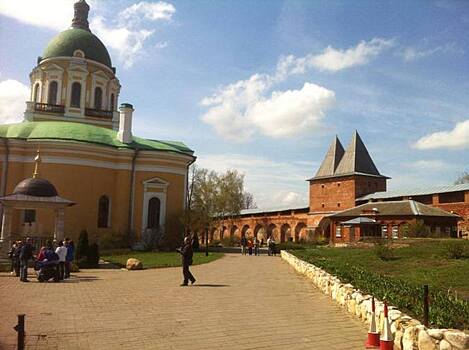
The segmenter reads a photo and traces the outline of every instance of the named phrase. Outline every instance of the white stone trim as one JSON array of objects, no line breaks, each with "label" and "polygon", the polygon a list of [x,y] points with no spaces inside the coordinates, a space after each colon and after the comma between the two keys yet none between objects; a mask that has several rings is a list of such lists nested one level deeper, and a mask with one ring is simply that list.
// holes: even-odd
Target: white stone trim
[{"label": "white stone trim", "polygon": [[165,227],[166,209],[166,192],[144,192],[143,201],[142,225],[142,230],[141,228],[142,235],[147,228],[148,212],[148,206],[150,199],[155,197],[160,200],[160,208],[159,227]]},{"label": "white stone trim", "polygon": [[[117,170],[131,170],[131,163],[119,163],[72,158],[49,156],[42,155],[41,158],[43,163],[59,164],[76,165]],[[136,171],[170,173],[180,175],[185,175],[185,169],[181,168],[153,165],[136,165]],[[33,163],[34,159],[30,156],[25,156],[11,155],[9,161],[12,162]]]}]

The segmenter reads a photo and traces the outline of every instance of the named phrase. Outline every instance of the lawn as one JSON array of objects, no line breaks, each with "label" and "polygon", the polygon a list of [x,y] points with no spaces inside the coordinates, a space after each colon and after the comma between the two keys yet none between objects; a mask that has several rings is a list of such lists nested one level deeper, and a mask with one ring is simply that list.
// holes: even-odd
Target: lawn
[{"label": "lawn", "polygon": [[[358,266],[381,275],[394,277],[422,285],[427,284],[432,288],[455,291],[464,298],[469,299],[469,257],[458,259],[449,259],[445,257],[448,240],[427,240],[407,242],[402,240],[397,243],[410,244],[406,247],[393,249],[394,258],[390,260],[381,260],[376,254],[373,248],[329,248],[325,247],[295,251],[295,255],[312,263],[329,259],[339,262]],[[466,247],[466,254],[469,253],[469,241],[459,241]]]},{"label": "lawn", "polygon": [[[176,267],[181,266],[181,255],[176,252],[149,252],[127,251],[117,251],[111,254],[101,256],[101,259],[110,262],[119,266],[124,267],[129,258],[135,258],[139,260],[143,263],[144,268],[153,268]],[[193,265],[197,265],[207,263],[218,259],[222,257],[224,253],[210,253],[209,256],[205,256],[205,253],[199,252],[195,252],[193,258]]]},{"label": "lawn", "polygon": [[[344,282],[352,283],[355,287],[380,299],[386,298],[391,304],[421,320],[423,316],[423,285],[429,285],[430,293],[430,324],[439,327],[446,327],[464,329],[469,329],[469,241],[441,240],[415,240],[407,241],[393,242],[392,254],[388,255],[385,261],[378,256],[376,247],[358,247],[336,248],[322,247],[291,251],[295,255],[337,276]],[[460,244],[465,252],[465,257],[458,259],[451,259],[447,257],[449,244]]]}]

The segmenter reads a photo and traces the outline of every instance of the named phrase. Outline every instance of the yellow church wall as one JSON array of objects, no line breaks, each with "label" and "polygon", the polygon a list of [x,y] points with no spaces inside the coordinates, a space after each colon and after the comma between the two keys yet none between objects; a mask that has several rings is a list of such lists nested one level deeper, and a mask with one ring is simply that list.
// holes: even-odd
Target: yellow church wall
[{"label": "yellow church wall", "polygon": [[[10,156],[6,194],[11,194],[18,183],[24,179],[31,177],[34,171],[33,159],[39,146],[43,162],[39,165],[39,177],[49,180],[56,188],[60,196],[78,203],[65,209],[65,235],[76,240],[81,230],[87,229],[91,241],[99,241],[110,235],[124,236],[128,234],[129,201],[131,173],[131,160],[133,151],[90,145],[54,142],[49,141],[37,143],[12,140],[10,147]],[[135,237],[140,238],[142,230],[144,203],[144,182],[156,178],[168,183],[166,194],[166,203],[165,228],[168,236],[179,237],[181,230],[178,220],[184,208],[185,176],[186,167],[182,159],[188,162],[188,157],[166,154],[168,159],[164,159],[165,154],[155,153],[153,160],[150,152],[142,152],[142,160],[137,159],[136,166],[133,225]],[[53,236],[55,223],[55,214],[53,210],[41,210],[36,212],[36,223],[26,230],[22,218],[22,211],[18,210],[13,214],[12,231],[18,235],[28,234],[39,236]],[[109,228],[97,228],[98,202],[101,195],[107,195],[110,199],[110,208],[111,224]],[[142,171],[138,167],[149,168],[153,167],[162,168],[168,167],[178,174],[161,171]],[[65,162],[90,162],[96,166],[54,163],[61,159]],[[0,170],[2,169],[5,149],[0,146]],[[112,165],[125,169],[113,169],[97,166],[101,164]],[[151,191],[161,191],[152,188]]]}]

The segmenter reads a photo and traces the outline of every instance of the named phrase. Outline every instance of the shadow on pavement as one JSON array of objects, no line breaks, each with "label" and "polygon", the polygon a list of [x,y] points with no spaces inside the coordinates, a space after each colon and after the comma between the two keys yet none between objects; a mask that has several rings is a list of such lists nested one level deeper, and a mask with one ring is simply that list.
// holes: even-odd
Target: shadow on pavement
[{"label": "shadow on pavement", "polygon": [[192,287],[216,287],[214,288],[221,287],[228,287],[231,285],[217,284],[196,284],[191,286]]}]

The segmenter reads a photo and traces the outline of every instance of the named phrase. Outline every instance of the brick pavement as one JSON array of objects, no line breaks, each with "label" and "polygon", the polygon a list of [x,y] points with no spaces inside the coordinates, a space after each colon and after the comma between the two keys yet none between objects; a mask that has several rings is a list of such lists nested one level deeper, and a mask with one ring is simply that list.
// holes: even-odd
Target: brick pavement
[{"label": "brick pavement", "polygon": [[348,314],[315,288],[308,280],[296,274],[291,267],[277,257],[259,256],[243,256],[230,254],[219,260],[192,268],[197,280],[196,286],[178,287],[181,280],[181,268],[156,269],[140,271],[102,270],[88,270],[78,273],[69,282],[41,284],[34,282],[23,284],[4,273],[0,273],[0,349],[13,349],[15,341],[14,327],[17,313],[26,313],[27,349],[254,349],[362,349],[366,335],[366,330],[362,323]]}]

